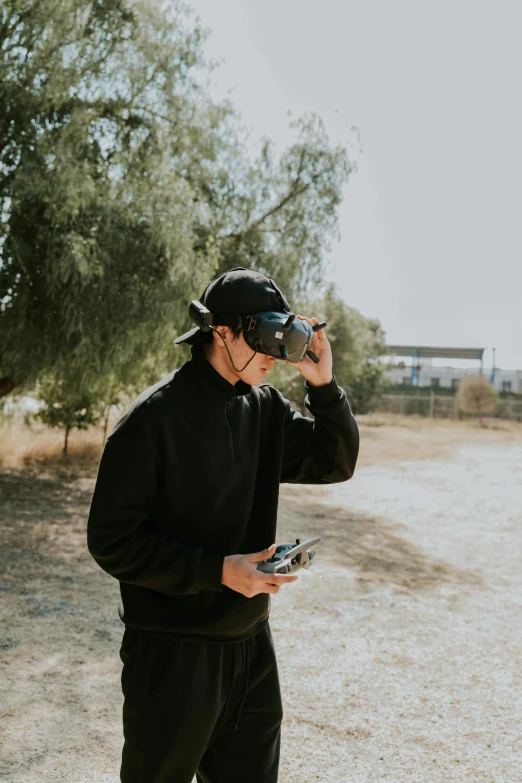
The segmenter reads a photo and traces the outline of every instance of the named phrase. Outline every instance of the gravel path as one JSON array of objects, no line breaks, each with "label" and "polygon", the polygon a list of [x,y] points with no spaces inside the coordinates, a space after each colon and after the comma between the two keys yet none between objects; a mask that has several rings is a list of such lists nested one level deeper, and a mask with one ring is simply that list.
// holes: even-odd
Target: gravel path
[{"label": "gravel path", "polygon": [[[285,783],[324,782],[429,783],[450,781],[516,783],[522,782],[521,697],[522,620],[522,488],[521,484],[522,442],[500,440],[456,446],[444,458],[361,466],[353,480],[330,488],[283,486],[279,541],[322,535],[313,568],[273,598],[271,624],[278,655],[285,707],[280,781]],[[15,782],[117,783],[121,745],[121,706],[119,646],[123,629],[117,616],[118,584],[100,571],[84,550],[85,519],[94,481],[90,478],[45,477],[23,473],[0,474],[2,522],[0,561],[0,599],[2,607],[0,654],[2,756],[0,778]]]},{"label": "gravel path", "polygon": [[[301,780],[419,783],[451,781],[522,782],[522,706],[521,691],[522,635],[522,487],[520,477],[522,446],[459,447],[450,460],[403,463],[400,469],[380,467],[363,468],[352,482],[322,492],[322,500],[336,508],[338,528],[345,508],[345,526],[339,534],[340,543],[355,544],[355,563],[350,570],[318,558],[293,592],[280,597],[273,623],[287,695],[286,755],[282,779],[291,783]],[[308,631],[297,644],[289,641],[284,616],[305,618],[307,605],[314,605]],[[351,543],[350,526],[354,513],[372,530],[366,559],[364,528]],[[395,535],[408,543],[397,559]],[[307,749],[290,764],[288,755],[298,747]]]}]

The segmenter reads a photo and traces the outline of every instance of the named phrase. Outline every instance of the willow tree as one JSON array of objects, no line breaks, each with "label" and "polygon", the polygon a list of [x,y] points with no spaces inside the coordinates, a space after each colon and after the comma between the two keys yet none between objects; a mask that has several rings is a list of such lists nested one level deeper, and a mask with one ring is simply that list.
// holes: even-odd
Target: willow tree
[{"label": "willow tree", "polygon": [[179,21],[167,21],[158,10],[148,4],[43,1],[31,4],[10,0],[1,7],[4,60],[1,91],[2,125],[1,194],[4,214],[0,295],[3,301],[0,322],[1,365],[13,383],[31,384],[43,375],[73,376],[80,396],[97,385],[101,376],[113,374],[125,385],[142,378],[154,355],[164,345],[171,323],[180,318],[181,304],[214,266],[208,253],[196,267],[193,262],[192,227],[198,209],[190,183],[179,173],[194,155],[200,159],[214,156],[221,109],[202,101],[197,83],[190,71],[200,64],[200,32],[188,32]]},{"label": "willow tree", "polygon": [[181,359],[171,340],[186,324],[186,304],[216,272],[240,264],[273,274],[290,295],[320,282],[325,250],[337,229],[337,209],[351,166],[344,149],[330,146],[319,119],[306,117],[297,124],[295,143],[277,160],[271,144],[264,141],[258,160],[248,159],[238,116],[228,101],[218,105],[210,99],[206,80],[209,67],[202,54],[203,32],[182,4],[171,3],[169,7],[144,0],[5,0],[0,9],[0,204],[0,394],[32,387],[38,382],[78,395],[67,402],[73,411],[90,399],[94,408],[122,390],[133,392],[156,380]]},{"label": "willow tree", "polygon": [[237,160],[229,159],[207,193],[207,199],[213,213],[208,225],[198,228],[202,242],[217,243],[219,248],[219,271],[224,271],[231,266],[243,265],[276,276],[278,284],[292,298],[301,299],[322,288],[326,255],[330,249],[332,240],[338,238],[338,208],[342,199],[343,188],[355,166],[349,159],[345,147],[331,145],[322,120],[311,113],[291,123],[296,136],[295,142],[277,159],[273,142],[264,138],[261,143],[259,155],[251,162],[245,156],[239,161],[235,152],[240,144],[240,136],[229,150]]}]

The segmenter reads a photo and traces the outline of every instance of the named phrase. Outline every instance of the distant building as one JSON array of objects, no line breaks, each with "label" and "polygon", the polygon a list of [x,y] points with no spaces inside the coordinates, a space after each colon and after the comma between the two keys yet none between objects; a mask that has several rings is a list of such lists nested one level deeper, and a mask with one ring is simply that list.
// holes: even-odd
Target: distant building
[{"label": "distant building", "polygon": [[[423,346],[387,346],[387,351],[385,355],[389,360],[385,374],[394,384],[438,388],[458,388],[459,382],[466,377],[480,374],[484,374],[493,384],[498,391],[522,393],[522,371],[483,368],[483,349],[457,348],[439,348]],[[479,362],[476,367],[433,366],[433,358],[442,359],[462,359]]]}]

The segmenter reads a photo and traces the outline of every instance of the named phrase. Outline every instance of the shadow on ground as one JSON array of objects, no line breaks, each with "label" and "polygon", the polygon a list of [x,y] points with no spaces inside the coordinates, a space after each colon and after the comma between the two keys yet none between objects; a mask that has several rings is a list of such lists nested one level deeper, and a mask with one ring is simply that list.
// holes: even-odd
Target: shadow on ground
[{"label": "shadow on ground", "polygon": [[[385,520],[322,503],[311,490],[285,485],[282,490],[279,510],[278,541],[295,539],[295,534],[311,538],[321,531],[321,554],[334,564],[349,569],[364,577],[387,581],[408,588],[432,587],[445,581],[477,585],[481,580],[474,572],[458,569],[434,558],[399,535],[396,529]],[[92,565],[86,549],[85,529],[88,510],[94,484],[92,479],[50,474],[43,477],[31,471],[0,473],[0,506],[2,513],[0,560],[0,574],[23,569],[27,578],[45,565],[52,568],[51,559],[74,561],[76,566],[87,563],[90,572]]]},{"label": "shadow on ground", "polygon": [[475,572],[462,570],[431,557],[427,553],[400,536],[391,524],[379,518],[351,511],[343,507],[330,506],[313,499],[309,490],[304,492],[295,487],[285,486],[281,495],[278,528],[278,542],[295,540],[296,536],[311,538],[320,535],[322,540],[320,546],[321,557],[338,566],[342,566],[369,580],[386,581],[405,588],[418,589],[433,587],[448,582],[471,585],[480,585],[480,578]]},{"label": "shadow on ground", "polygon": [[61,558],[74,559],[78,564],[85,559],[86,547],[85,530],[88,510],[93,488],[93,480],[58,473],[42,476],[31,470],[20,471],[0,472],[0,573],[15,572],[23,579],[37,575],[38,571],[45,565],[52,568],[52,560]]},{"label": "shadow on ground", "polygon": [[[0,599],[2,603],[2,626],[0,634],[0,678],[7,686],[0,714],[0,734],[6,732],[0,777],[20,783],[32,783],[46,773],[49,780],[78,780],[78,764],[87,769],[95,758],[97,767],[111,771],[107,779],[116,780],[121,744],[121,706],[119,646],[124,629],[116,613],[119,596],[117,581],[102,572],[90,557],[86,544],[86,524],[95,478],[26,470],[0,473]],[[278,541],[291,540],[297,535],[311,537],[320,530],[323,562],[343,567],[357,575],[361,585],[386,581],[400,586],[405,590],[417,590],[448,582],[478,582],[473,574],[462,572],[432,558],[400,536],[396,528],[384,521],[320,503],[320,492],[286,486],[282,488]],[[29,746],[21,736],[31,737]]]},{"label": "shadow on ground", "polygon": [[94,483],[92,478],[79,478],[57,472],[43,476],[28,470],[0,473],[0,598],[2,609],[0,636],[0,683],[6,686],[0,697],[0,743],[3,747],[0,777],[18,783],[39,779],[43,771],[53,780],[79,780],[75,768],[77,754],[97,759],[101,767],[106,759],[112,764],[120,733],[119,647],[124,627],[117,616],[118,582],[102,572],[89,555],[86,543],[86,521]]}]

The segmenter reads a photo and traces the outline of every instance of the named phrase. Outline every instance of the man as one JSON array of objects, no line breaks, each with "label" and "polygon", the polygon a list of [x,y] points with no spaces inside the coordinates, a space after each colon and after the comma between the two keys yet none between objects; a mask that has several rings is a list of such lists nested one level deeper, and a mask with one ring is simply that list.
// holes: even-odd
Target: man
[{"label": "man", "polygon": [[[267,574],[257,569],[257,564],[274,554],[279,483],[284,482],[321,484],[348,480],[354,472],[359,446],[358,430],[345,395],[334,380],[330,345],[323,331],[315,332],[310,348],[320,360],[317,364],[307,357],[296,366],[306,380],[306,404],[316,419],[301,416],[275,388],[261,383],[277,359],[251,349],[241,328],[221,324],[206,332],[196,327],[176,341],[192,344],[192,359],[140,395],[110,433],[101,459],[88,522],[88,549],[101,567],[120,581],[122,604],[119,611],[125,628],[121,645],[124,743],[121,768],[121,783],[191,783],[195,774],[199,783],[277,783],[282,709],[276,658],[269,624],[270,596],[298,576]],[[256,272],[237,267],[213,280],[201,298],[202,305],[225,321],[269,311],[290,313],[288,302],[272,280]],[[312,325],[319,321],[298,316]]]}]

